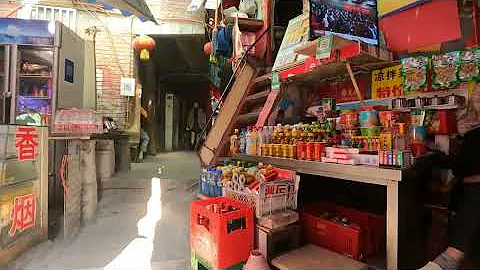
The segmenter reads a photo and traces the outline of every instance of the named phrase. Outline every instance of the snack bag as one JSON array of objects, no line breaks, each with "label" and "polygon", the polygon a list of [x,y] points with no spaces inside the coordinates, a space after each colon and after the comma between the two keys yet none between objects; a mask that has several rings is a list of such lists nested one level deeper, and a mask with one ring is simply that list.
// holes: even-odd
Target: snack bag
[{"label": "snack bag", "polygon": [[403,82],[404,91],[407,92],[418,90],[427,86],[427,69],[429,65],[429,58],[424,56],[415,57],[405,58],[401,60],[402,66],[401,70]]},{"label": "snack bag", "polygon": [[479,75],[480,50],[476,49],[472,50],[466,51],[461,51],[461,62],[459,72],[459,79],[464,82],[467,82],[475,78]]},{"label": "snack bag", "polygon": [[433,79],[432,86],[437,89],[442,88],[449,88],[454,86],[459,83],[458,74],[460,62],[460,51],[456,51],[438,55],[432,55]]}]

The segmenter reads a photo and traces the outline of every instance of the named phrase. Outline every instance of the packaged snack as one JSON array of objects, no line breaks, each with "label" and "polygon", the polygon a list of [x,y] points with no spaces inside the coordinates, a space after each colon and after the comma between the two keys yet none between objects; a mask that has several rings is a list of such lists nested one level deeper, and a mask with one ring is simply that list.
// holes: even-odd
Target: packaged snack
[{"label": "packaged snack", "polygon": [[480,58],[480,50],[476,49],[472,50],[466,51],[461,51],[461,62],[459,72],[459,79],[464,82],[469,81],[475,78],[479,75],[479,68],[478,66]]},{"label": "packaged snack", "polygon": [[403,82],[404,91],[407,92],[414,91],[423,88],[427,87],[427,71],[429,64],[429,58],[424,56],[415,57],[405,58],[401,60],[402,66],[401,70]]},{"label": "packaged snack", "polygon": [[433,79],[432,86],[437,89],[440,88],[447,88],[455,86],[459,83],[458,74],[460,62],[460,51],[456,51],[438,55],[432,55]]}]

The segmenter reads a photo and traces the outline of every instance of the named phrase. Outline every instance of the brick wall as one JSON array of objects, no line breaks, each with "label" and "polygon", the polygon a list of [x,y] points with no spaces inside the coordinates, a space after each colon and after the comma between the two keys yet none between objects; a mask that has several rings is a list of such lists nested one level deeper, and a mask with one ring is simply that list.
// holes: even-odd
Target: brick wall
[{"label": "brick wall", "polygon": [[17,10],[20,6],[20,4],[13,1],[1,0],[0,3],[0,18],[6,17],[15,18],[17,15]]},{"label": "brick wall", "polygon": [[121,77],[134,77],[134,73],[135,65],[133,57],[134,57],[131,44],[133,34],[131,28],[132,19],[118,16],[111,16],[95,13],[90,13],[79,11],[77,14],[77,31],[85,40],[92,40],[92,37],[85,34],[85,29],[93,26],[97,27],[99,31],[96,37],[96,57],[97,79],[97,111],[102,114],[110,116],[116,120],[121,127],[124,127],[127,120],[127,105],[128,99],[120,95],[120,83]]}]

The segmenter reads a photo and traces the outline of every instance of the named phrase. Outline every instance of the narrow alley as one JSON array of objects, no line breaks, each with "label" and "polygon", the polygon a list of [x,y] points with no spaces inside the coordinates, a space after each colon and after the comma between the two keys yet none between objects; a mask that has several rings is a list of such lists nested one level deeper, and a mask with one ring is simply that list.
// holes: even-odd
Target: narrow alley
[{"label": "narrow alley", "polygon": [[175,152],[151,157],[142,163],[132,164],[132,170],[128,173],[117,175],[108,182],[103,192],[99,206],[96,220],[82,228],[79,235],[72,241],[58,238],[54,241],[48,241],[27,252],[10,266],[9,269],[98,269],[186,269],[190,268],[189,223],[189,205],[195,194],[191,187],[199,178],[200,166],[196,154],[192,152]]}]

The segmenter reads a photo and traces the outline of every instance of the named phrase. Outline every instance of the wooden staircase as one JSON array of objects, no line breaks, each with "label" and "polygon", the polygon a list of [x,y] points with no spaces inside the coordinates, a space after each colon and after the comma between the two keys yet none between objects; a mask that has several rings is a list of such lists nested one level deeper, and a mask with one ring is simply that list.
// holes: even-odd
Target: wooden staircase
[{"label": "wooden staircase", "polygon": [[246,62],[239,72],[235,82],[224,101],[216,120],[205,141],[200,149],[199,154],[202,164],[206,166],[215,165],[220,157],[228,154],[229,144],[229,138],[235,128],[255,125],[267,98],[270,93],[271,83],[271,74],[264,74],[264,71],[256,70]]}]

